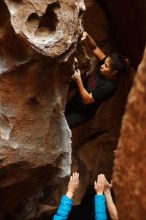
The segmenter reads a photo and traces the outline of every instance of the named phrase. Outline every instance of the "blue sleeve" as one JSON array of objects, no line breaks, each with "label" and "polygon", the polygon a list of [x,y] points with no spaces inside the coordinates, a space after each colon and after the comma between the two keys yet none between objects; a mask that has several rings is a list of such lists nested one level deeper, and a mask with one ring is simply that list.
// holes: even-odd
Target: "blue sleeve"
[{"label": "blue sleeve", "polygon": [[103,195],[95,195],[95,220],[107,220],[106,203],[105,198],[105,196]]},{"label": "blue sleeve", "polygon": [[54,215],[53,220],[67,220],[68,217],[71,209],[72,207],[72,203],[73,205],[72,199],[68,198],[65,194],[63,197],[62,195],[61,201],[56,214]]}]

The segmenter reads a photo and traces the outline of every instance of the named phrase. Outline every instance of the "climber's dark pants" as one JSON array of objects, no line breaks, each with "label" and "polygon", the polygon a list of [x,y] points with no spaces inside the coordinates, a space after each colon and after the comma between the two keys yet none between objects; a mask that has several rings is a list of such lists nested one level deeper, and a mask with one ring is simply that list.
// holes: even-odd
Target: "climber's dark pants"
[{"label": "climber's dark pants", "polygon": [[72,129],[79,126],[83,124],[89,120],[91,119],[89,118],[85,115],[77,112],[72,112],[72,113],[66,116],[66,119],[68,124],[70,128],[71,129]]},{"label": "climber's dark pants", "polygon": [[72,129],[81,125],[85,123],[91,119],[91,115],[87,114],[88,113],[81,104],[82,103],[78,103],[78,99],[74,98],[67,104],[65,112],[67,122],[70,128],[71,129]]}]

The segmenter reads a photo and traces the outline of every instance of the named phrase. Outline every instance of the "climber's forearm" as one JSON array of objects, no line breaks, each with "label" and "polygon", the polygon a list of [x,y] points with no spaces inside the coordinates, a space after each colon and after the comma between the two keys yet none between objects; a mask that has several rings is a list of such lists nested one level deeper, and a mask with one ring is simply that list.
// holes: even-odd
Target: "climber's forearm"
[{"label": "climber's forearm", "polygon": [[92,37],[88,34],[87,35],[85,41],[86,45],[92,50],[94,50],[97,46],[96,42],[94,41]]},{"label": "climber's forearm", "polygon": [[79,91],[81,98],[84,104],[89,104],[94,103],[94,100],[92,96],[92,93],[88,93],[88,92],[84,87],[82,81],[81,77],[80,79],[79,77],[76,81]]},{"label": "climber's forearm", "polygon": [[104,192],[106,200],[107,208],[110,216],[112,220],[118,220],[118,215],[117,210],[112,198],[110,190],[108,190]]},{"label": "climber's forearm", "polygon": [[105,58],[106,55],[104,53],[97,45],[95,41],[93,39],[88,33],[85,40],[87,46],[91,49],[93,53],[97,58],[101,60]]}]

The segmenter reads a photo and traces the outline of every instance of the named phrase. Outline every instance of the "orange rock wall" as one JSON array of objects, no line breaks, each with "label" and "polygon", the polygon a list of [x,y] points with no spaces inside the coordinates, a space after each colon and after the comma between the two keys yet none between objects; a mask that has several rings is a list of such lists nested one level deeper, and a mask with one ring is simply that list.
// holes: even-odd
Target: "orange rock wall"
[{"label": "orange rock wall", "polygon": [[115,164],[114,171],[114,187],[116,195],[117,206],[120,220],[145,220],[146,206],[146,151],[146,49],[142,61],[138,68],[137,74],[135,78],[133,86],[129,96],[125,114],[122,122],[122,126],[121,133],[116,154]]}]

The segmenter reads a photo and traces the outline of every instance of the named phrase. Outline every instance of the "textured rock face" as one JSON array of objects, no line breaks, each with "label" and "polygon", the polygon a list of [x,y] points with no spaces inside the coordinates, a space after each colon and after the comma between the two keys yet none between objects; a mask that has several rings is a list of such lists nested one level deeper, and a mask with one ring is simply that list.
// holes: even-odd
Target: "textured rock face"
[{"label": "textured rock face", "polygon": [[146,126],[146,49],[142,61],[138,68],[138,72],[135,78],[133,86],[129,96],[125,115],[124,116],[122,124],[122,129],[117,151],[116,156],[114,174],[114,178],[116,197],[117,205],[120,219],[123,220],[125,219],[130,220],[132,219],[135,220],[139,219],[144,220],[146,211],[146,187],[145,189],[146,181]]},{"label": "textured rock face", "polygon": [[68,1],[48,0],[39,1],[31,0],[25,1],[5,0],[7,5],[11,16],[11,22],[13,26],[16,33],[26,38],[29,43],[38,50],[42,53],[48,56],[55,57],[65,52],[72,44],[77,42],[78,36],[80,32],[81,24],[80,25],[81,20],[80,17],[85,9],[85,4],[84,6],[83,0],[78,1],[72,0]]},{"label": "textured rock face", "polygon": [[82,29],[81,24],[81,15],[84,8],[83,1],[25,1],[8,0],[4,1],[0,1],[0,43],[1,47],[0,56],[0,178],[0,188],[1,192],[0,205],[1,210],[0,219],[8,218],[21,219],[31,218],[35,216],[41,194],[43,188],[56,182],[70,173],[71,160],[70,131],[68,127],[63,113],[66,100],[68,74],[72,68],[72,54],[77,42]]}]

